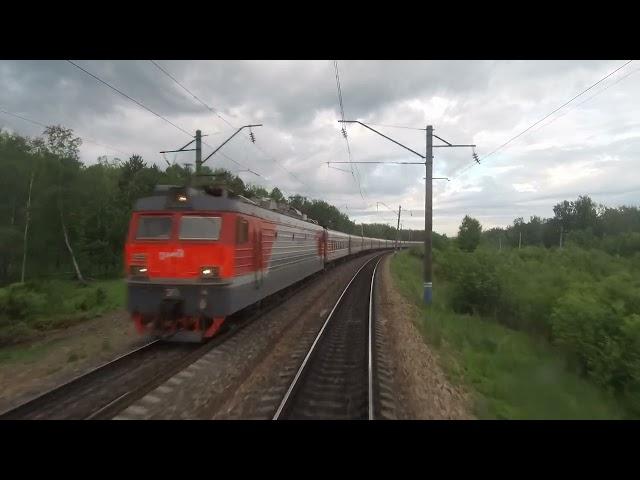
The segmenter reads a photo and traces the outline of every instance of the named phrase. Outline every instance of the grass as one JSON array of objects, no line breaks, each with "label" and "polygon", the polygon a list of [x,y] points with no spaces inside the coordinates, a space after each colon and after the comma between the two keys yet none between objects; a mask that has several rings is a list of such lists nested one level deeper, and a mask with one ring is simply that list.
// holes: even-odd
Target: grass
[{"label": "grass", "polygon": [[59,340],[45,340],[47,339],[28,344],[11,345],[0,348],[0,363],[32,363],[37,361],[59,345]]},{"label": "grass", "polygon": [[448,306],[448,290],[445,282],[434,281],[434,304],[428,307],[422,304],[422,264],[420,259],[405,251],[394,256],[390,267],[396,285],[403,296],[417,307],[416,322],[426,341],[438,351],[446,372],[453,381],[465,385],[474,398],[474,415],[484,419],[617,419],[626,417],[626,413],[614,399],[586,380],[568,370],[564,359],[545,342],[522,332],[515,331],[478,316],[455,314]]},{"label": "grass", "polygon": [[[125,286],[122,279],[94,281],[87,285],[81,285],[76,282],[59,280],[29,284],[26,290],[28,295],[33,294],[37,299],[25,300],[26,303],[19,316],[0,311],[0,345],[10,345],[32,341],[43,336],[47,332],[68,327],[111,311],[124,307],[125,299]],[[5,356],[0,352],[0,360]]]}]

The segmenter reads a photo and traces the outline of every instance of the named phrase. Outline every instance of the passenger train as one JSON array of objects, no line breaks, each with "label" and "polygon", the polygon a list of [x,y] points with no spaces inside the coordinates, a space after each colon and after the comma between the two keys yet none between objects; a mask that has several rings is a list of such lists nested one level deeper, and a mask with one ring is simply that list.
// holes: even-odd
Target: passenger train
[{"label": "passenger train", "polygon": [[[128,309],[139,333],[188,341],[200,341],[213,336],[219,331],[227,317],[324,269],[327,265],[340,259],[370,251],[395,248],[395,241],[346,234],[325,228],[294,209],[285,210],[273,200],[254,201],[232,194],[224,187],[208,187],[200,189],[190,187],[158,186],[152,196],[139,199],[134,206],[125,247],[125,265],[127,277]],[[401,247],[421,242],[402,242]]]}]

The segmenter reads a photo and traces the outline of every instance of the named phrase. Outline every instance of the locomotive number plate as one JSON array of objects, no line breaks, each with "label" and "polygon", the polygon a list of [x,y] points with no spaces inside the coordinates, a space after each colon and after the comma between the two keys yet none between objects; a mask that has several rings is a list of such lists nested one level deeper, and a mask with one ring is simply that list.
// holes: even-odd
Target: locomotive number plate
[{"label": "locomotive number plate", "polygon": [[176,288],[166,288],[165,291],[165,297],[168,298],[175,298],[180,297],[180,291]]}]

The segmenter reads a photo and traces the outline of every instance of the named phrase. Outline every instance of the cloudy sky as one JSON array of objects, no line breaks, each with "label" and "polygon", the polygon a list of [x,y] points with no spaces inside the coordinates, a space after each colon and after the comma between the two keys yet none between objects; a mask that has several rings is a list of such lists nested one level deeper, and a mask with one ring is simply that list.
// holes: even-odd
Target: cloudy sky
[{"label": "cloudy sky", "polygon": [[[452,143],[475,144],[482,163],[474,165],[471,148],[435,148],[434,175],[451,180],[434,180],[434,230],[452,235],[466,213],[479,219],[485,228],[510,224],[515,217],[551,216],[554,203],[586,194],[606,205],[640,204],[640,77],[640,64],[632,62],[505,147],[484,159],[489,153],[627,61],[338,61],[345,118],[387,126],[373,127],[422,153],[425,147],[425,125],[434,125],[434,133]],[[204,157],[233,132],[232,126],[263,122],[264,126],[255,129],[255,147],[245,135],[236,137],[206,163],[212,167],[221,166],[236,171],[249,168],[261,175],[239,172],[245,181],[326,200],[357,221],[394,223],[394,215],[386,206],[412,212],[402,217],[405,228],[421,228],[424,223],[424,167],[417,165],[358,165],[359,176],[350,174],[350,165],[327,166],[326,161],[348,161],[347,145],[337,121],[341,118],[333,61],[156,61],[164,69],[212,109],[207,109],[148,60],[134,61],[80,61],[76,63],[175,124],[165,122],[65,61],[0,61],[0,108],[46,125],[61,124],[74,129],[83,139],[82,160],[91,165],[100,155],[122,158],[139,152],[149,164],[167,165],[159,151],[177,149],[189,141],[188,133],[200,128],[205,135]],[[353,161],[420,161],[416,156],[359,125],[347,127]],[[41,127],[0,112],[0,127],[31,136],[41,134]],[[193,152],[167,155],[166,160],[193,163]],[[393,128],[388,125],[416,128]]]}]

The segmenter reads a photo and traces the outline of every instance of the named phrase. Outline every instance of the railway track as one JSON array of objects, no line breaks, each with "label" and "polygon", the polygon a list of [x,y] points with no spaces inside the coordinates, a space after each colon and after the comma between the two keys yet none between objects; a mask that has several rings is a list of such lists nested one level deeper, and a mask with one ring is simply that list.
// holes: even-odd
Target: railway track
[{"label": "railway track", "polygon": [[109,414],[152,387],[157,382],[196,359],[209,345],[166,343],[156,340],[102,365],[0,415],[0,420],[33,419],[95,419],[108,418]]},{"label": "railway track", "polygon": [[39,419],[63,420],[68,419],[110,419],[152,390],[183,370],[218,345],[223,343],[259,317],[267,313],[306,287],[318,275],[314,275],[264,301],[260,304],[239,312],[229,319],[228,328],[203,345],[183,343],[168,343],[156,340],[142,346],[17,406],[0,414],[0,420]]},{"label": "railway track", "polygon": [[376,328],[374,295],[375,275],[383,255],[379,255],[366,262],[352,278],[331,310],[299,366],[272,419],[364,419],[393,418],[393,407],[388,386],[389,381],[386,364],[381,347],[381,332]]},{"label": "railway track", "polygon": [[[215,347],[226,341],[256,319],[272,310],[305,287],[312,278],[295,285],[259,306],[237,314],[227,330],[221,333],[204,345],[153,341],[96,368],[12,409],[0,414],[0,420],[27,419],[110,419],[163,383],[186,368]],[[381,256],[379,255],[366,262],[351,280],[325,322],[321,331],[333,331],[333,324],[340,322],[331,319],[343,315],[342,306],[357,296],[352,290],[359,285],[369,285],[367,292],[361,293],[366,298],[371,298],[373,273]],[[365,345],[360,342],[357,349],[359,356],[371,357],[371,366],[367,378],[373,375],[378,364],[373,344],[377,341],[373,329]],[[331,412],[317,412],[318,418],[333,418]],[[353,413],[353,408],[349,408],[347,418],[361,418]],[[373,319],[373,302],[365,308]],[[376,392],[367,390],[366,399],[376,397]],[[352,388],[351,397],[357,397],[356,389]],[[351,324],[347,331],[359,330]],[[375,384],[368,378],[367,385]],[[373,412],[375,406],[366,410]],[[288,418],[286,411],[282,418]],[[298,396],[287,394],[294,399]],[[372,281],[363,280],[365,276]]]}]

